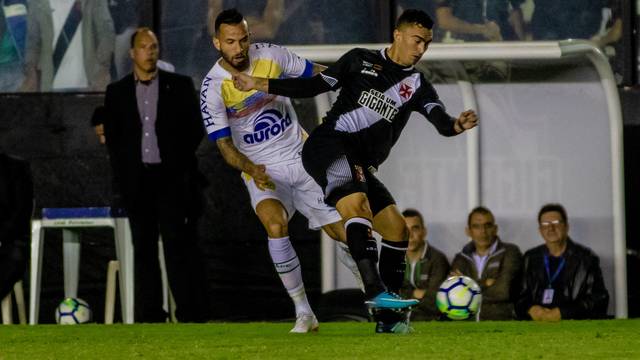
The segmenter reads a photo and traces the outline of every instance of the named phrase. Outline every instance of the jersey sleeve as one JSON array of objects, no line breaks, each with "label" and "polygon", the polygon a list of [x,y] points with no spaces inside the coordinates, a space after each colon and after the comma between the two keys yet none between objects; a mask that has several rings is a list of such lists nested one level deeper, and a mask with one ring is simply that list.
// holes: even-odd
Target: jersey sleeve
[{"label": "jersey sleeve", "polygon": [[217,139],[231,136],[231,131],[229,125],[225,106],[220,93],[220,87],[215,85],[215,83],[209,74],[203,81],[200,94],[200,108],[202,117],[206,131],[210,140],[215,142]]},{"label": "jersey sleeve", "polygon": [[289,78],[295,78],[299,77],[308,78],[313,76],[313,63],[310,61],[305,59],[290,51],[286,48],[273,45],[274,53],[282,67],[284,77]]},{"label": "jersey sleeve", "polygon": [[354,64],[359,65],[358,62],[360,50],[356,48],[351,50],[339,58],[336,62],[320,73],[321,78],[330,86],[333,91],[341,87],[354,65]]},{"label": "jersey sleeve", "polygon": [[454,128],[455,119],[448,114],[442,101],[440,100],[436,91],[431,84],[421,77],[422,83],[420,90],[420,95],[416,110],[428,119],[436,128],[439,133],[444,136],[451,136],[458,135]]}]

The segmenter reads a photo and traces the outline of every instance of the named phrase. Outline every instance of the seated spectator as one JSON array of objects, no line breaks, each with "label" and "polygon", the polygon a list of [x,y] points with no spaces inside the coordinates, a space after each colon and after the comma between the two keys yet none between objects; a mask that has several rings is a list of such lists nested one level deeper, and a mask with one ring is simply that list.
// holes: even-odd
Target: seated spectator
[{"label": "seated spectator", "polygon": [[437,320],[441,316],[435,304],[436,294],[440,285],[447,277],[449,270],[449,264],[445,255],[440,251],[427,242],[428,229],[425,225],[421,213],[414,209],[407,209],[402,213],[409,230],[409,244],[406,257],[407,263],[404,282],[401,291],[403,298],[415,298],[420,300],[420,304],[412,309],[411,320]]},{"label": "seated spectator", "polygon": [[111,80],[110,69],[114,48],[115,34],[114,25],[106,1],[72,0],[30,0],[28,5],[25,79],[20,90],[27,91],[104,91]]},{"label": "seated spectator", "polygon": [[18,90],[23,80],[24,55],[27,29],[27,0],[0,0],[0,92],[14,92]]},{"label": "seated spectator", "polygon": [[514,307],[514,302],[518,294],[522,265],[522,254],[516,245],[501,241],[498,236],[498,227],[495,223],[494,217],[490,210],[481,206],[473,209],[469,215],[466,233],[472,241],[465,246],[460,253],[456,254],[452,264],[452,271],[454,275],[462,275],[470,277],[476,281],[482,290],[482,303],[479,318],[483,320],[510,320],[515,318]]},{"label": "seated spectator", "polygon": [[30,223],[33,207],[33,187],[29,164],[24,160],[4,154],[0,149],[0,300],[10,293],[15,283],[23,278],[27,267],[27,258],[30,235]]},{"label": "seated spectator", "polygon": [[561,204],[547,204],[541,208],[538,215],[539,231],[545,243],[526,252],[524,256],[524,278],[522,291],[516,305],[516,310],[519,318],[540,321],[557,321],[563,319],[579,319],[600,318],[605,317],[609,299],[609,295],[605,287],[599,263],[599,258],[588,248],[572,241],[568,235],[569,227],[566,211]]},{"label": "seated spectator", "polygon": [[448,31],[453,39],[468,41],[489,41],[524,40],[524,23],[523,16],[520,6],[525,0],[434,0],[436,4],[436,17],[440,31]]},{"label": "seated spectator", "polygon": [[607,5],[607,0],[565,0],[561,1],[553,0],[534,0],[535,8],[532,15],[530,27],[531,33],[534,40],[559,40],[572,38],[577,39],[590,39],[599,32],[603,18],[602,17],[602,11]]}]

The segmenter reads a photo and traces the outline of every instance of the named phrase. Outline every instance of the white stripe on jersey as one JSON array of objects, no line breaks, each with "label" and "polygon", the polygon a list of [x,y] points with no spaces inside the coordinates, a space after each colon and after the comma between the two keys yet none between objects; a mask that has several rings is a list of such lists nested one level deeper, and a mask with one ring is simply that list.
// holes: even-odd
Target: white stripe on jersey
[{"label": "white stripe on jersey", "polygon": [[[340,115],[336,122],[335,129],[339,131],[354,133],[371,126],[382,119],[391,122],[401,105],[405,103],[411,99],[421,84],[420,73],[412,73],[382,93],[374,89],[370,89],[362,92],[359,96],[358,102],[360,106],[356,109]],[[379,116],[370,116],[372,111]]]},{"label": "white stripe on jersey", "polygon": [[426,109],[427,114],[430,114],[433,109],[433,108],[438,107],[438,106],[442,108],[446,111],[442,102],[438,102],[434,103],[428,103],[424,105],[425,111]]},{"label": "white stripe on jersey", "polygon": [[321,76],[323,80],[327,83],[333,88],[338,82],[338,80],[330,76],[320,73]]}]

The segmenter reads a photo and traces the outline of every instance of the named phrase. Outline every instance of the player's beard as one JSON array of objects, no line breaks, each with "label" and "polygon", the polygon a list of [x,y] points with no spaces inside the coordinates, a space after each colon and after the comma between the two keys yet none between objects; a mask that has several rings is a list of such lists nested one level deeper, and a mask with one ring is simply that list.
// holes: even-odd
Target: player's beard
[{"label": "player's beard", "polygon": [[243,54],[244,56],[242,61],[238,62],[234,61],[234,57],[232,57],[224,53],[222,53],[222,57],[226,62],[228,64],[235,69],[239,71],[243,71],[247,68],[249,64],[249,60],[248,53]]}]

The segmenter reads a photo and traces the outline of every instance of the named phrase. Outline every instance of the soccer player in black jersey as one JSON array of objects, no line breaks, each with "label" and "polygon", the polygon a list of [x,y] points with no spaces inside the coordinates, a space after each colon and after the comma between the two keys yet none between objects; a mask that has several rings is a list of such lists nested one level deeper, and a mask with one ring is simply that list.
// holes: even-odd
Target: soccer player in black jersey
[{"label": "soccer player in black jersey", "polygon": [[[325,191],[325,202],[337,208],[345,224],[348,245],[364,280],[368,306],[378,315],[377,332],[401,332],[408,327],[407,322],[378,309],[405,309],[418,303],[415,299],[404,300],[395,294],[401,286],[404,275],[406,250],[408,245],[408,230],[391,194],[374,175],[377,168],[387,157],[413,111],[423,114],[443,136],[454,136],[476,126],[478,119],[473,110],[463,111],[457,119],[448,115],[434,88],[414,66],[422,57],[432,40],[433,20],[422,10],[408,9],[400,16],[395,29],[391,46],[379,51],[356,48],[343,55],[336,63],[312,78],[284,79],[263,79],[241,74],[234,76],[235,87],[245,91],[252,89],[290,97],[311,97],[326,91],[341,89],[337,100],[325,117],[323,123],[314,130],[305,144],[302,155],[304,167]],[[371,234],[372,228],[383,237],[378,273],[378,254],[375,240]]]}]

